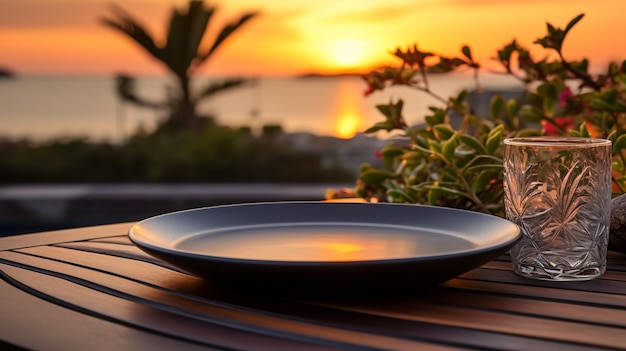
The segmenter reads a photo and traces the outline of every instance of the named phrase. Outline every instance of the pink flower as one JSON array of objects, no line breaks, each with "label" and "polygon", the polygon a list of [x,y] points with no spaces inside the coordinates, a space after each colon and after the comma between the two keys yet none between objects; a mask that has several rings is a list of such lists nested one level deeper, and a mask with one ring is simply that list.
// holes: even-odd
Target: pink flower
[{"label": "pink flower", "polygon": [[382,158],[382,154],[380,150],[376,150],[374,153],[374,156],[378,158]]},{"label": "pink flower", "polygon": [[561,106],[566,106],[567,102],[567,100],[573,97],[573,95],[569,87],[565,87],[565,89],[560,93],[558,98],[560,107]]}]

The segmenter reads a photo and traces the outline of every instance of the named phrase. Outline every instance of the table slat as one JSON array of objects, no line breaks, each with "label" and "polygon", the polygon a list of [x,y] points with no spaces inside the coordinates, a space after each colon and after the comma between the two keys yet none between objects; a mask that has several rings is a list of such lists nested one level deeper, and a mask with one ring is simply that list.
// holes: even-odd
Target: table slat
[{"label": "table slat", "polygon": [[[160,340],[171,349],[237,349],[264,350],[283,349],[316,350],[348,349],[433,350],[475,349],[502,350],[555,350],[624,349],[626,345],[623,332],[626,328],[626,268],[626,255],[611,253],[607,273],[600,278],[587,282],[545,282],[518,277],[511,272],[509,257],[505,256],[433,288],[411,296],[355,300],[323,300],[265,296],[256,296],[252,286],[249,294],[224,290],[146,254],[131,243],[126,234],[131,224],[123,224],[28,235],[15,239],[0,238],[0,292],[16,305],[23,301],[35,301],[33,315],[44,319],[54,311],[77,330],[94,326],[101,325],[100,335],[89,329],[78,342],[84,345],[108,334],[122,348],[129,345],[134,349],[155,349],[155,340]],[[0,322],[0,339],[13,328],[14,336],[8,340],[14,344],[35,347],[17,329],[24,328],[29,318],[18,318],[20,322],[9,327]],[[60,332],[57,337],[43,333],[60,346],[72,338]],[[32,325],[40,329],[51,322],[44,321]],[[132,340],[131,345],[119,339],[121,335]],[[6,310],[17,316],[15,306]]]}]

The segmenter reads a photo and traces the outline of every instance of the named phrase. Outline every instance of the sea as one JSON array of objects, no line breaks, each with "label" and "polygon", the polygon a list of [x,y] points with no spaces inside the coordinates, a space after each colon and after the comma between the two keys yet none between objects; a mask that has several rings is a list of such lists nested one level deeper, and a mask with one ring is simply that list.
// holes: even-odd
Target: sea
[{"label": "sea", "polygon": [[[218,94],[199,105],[199,112],[214,115],[219,124],[236,127],[249,126],[255,129],[267,124],[280,125],[286,133],[305,132],[323,136],[338,136],[346,138],[363,131],[383,118],[376,105],[401,99],[405,102],[404,115],[409,124],[421,123],[430,106],[443,106],[441,102],[424,92],[405,87],[396,87],[365,96],[366,84],[361,76],[329,76],[259,77],[250,80],[249,84]],[[122,141],[137,130],[152,130],[163,116],[150,109],[124,103],[116,94],[116,76],[88,76],[18,75],[13,78],[0,79],[0,139],[20,139],[25,138],[42,141],[70,137],[82,137],[97,141]],[[473,90],[476,86],[473,75],[460,73],[430,75],[429,82],[431,91],[444,98],[457,94],[463,89]],[[169,77],[141,76],[135,80],[136,91],[140,96],[157,101],[165,99],[174,87],[174,83]],[[514,79],[502,75],[488,74],[478,78],[482,89],[502,89],[519,88],[520,84]],[[193,88],[198,89],[216,79],[209,77],[196,77]]]}]

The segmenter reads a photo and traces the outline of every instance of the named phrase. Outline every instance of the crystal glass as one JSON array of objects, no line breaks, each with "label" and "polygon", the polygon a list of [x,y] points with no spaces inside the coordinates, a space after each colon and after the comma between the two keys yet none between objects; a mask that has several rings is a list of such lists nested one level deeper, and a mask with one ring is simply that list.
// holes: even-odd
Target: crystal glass
[{"label": "crystal glass", "polygon": [[606,268],[606,256],[610,223],[611,185],[611,141],[603,139],[551,137],[527,137],[504,139],[504,183],[506,218],[521,226],[523,237],[510,252],[514,271],[519,275],[535,279],[565,281],[593,279],[603,274]]}]

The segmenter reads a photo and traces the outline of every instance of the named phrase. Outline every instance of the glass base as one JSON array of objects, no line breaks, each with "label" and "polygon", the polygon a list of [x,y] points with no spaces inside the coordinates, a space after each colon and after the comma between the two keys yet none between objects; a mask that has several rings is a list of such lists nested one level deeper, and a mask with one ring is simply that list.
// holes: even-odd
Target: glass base
[{"label": "glass base", "polygon": [[549,268],[519,263],[513,265],[513,270],[516,274],[527,278],[550,281],[582,281],[594,279],[604,274],[606,268],[606,264],[598,267],[570,268],[557,268],[559,267]]}]

